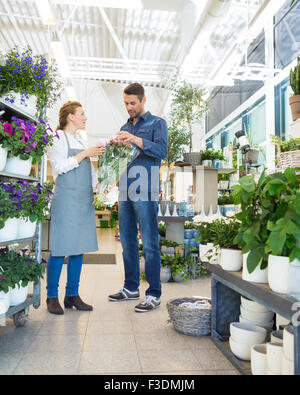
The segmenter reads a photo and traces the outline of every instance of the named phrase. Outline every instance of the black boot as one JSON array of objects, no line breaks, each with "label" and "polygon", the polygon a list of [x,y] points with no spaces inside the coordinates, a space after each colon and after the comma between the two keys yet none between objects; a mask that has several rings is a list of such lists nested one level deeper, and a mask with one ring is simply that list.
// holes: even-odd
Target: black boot
[{"label": "black boot", "polygon": [[65,313],[60,305],[58,298],[47,298],[46,302],[47,304],[47,308],[50,313],[59,315],[63,315]]},{"label": "black boot", "polygon": [[73,308],[73,306],[78,310],[86,311],[90,311],[93,310],[93,307],[83,302],[79,296],[75,296],[69,297],[66,296],[64,300],[64,304],[65,308]]}]

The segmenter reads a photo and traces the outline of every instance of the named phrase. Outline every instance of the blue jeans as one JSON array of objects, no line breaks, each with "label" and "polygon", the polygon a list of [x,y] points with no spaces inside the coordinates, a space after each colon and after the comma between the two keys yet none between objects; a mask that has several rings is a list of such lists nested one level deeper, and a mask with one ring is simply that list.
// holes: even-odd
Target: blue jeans
[{"label": "blue jeans", "polygon": [[149,288],[146,291],[146,295],[151,295],[159,298],[161,294],[160,272],[161,260],[158,236],[158,201],[140,201],[135,202],[128,200],[126,201],[119,201],[119,223],[120,239],[123,250],[123,256],[125,275],[125,280],[124,287],[132,292],[139,288],[140,278],[139,251],[137,236],[138,234],[138,224],[141,235],[145,259],[145,274],[146,280],[149,284]]},{"label": "blue jeans", "polygon": [[[54,257],[50,254],[47,265],[47,298],[58,298],[58,291],[59,281],[64,260],[65,256],[59,257]],[[79,283],[82,265],[83,259],[83,255],[75,255],[69,257],[67,267],[67,272],[66,297],[77,296],[78,294]]]}]

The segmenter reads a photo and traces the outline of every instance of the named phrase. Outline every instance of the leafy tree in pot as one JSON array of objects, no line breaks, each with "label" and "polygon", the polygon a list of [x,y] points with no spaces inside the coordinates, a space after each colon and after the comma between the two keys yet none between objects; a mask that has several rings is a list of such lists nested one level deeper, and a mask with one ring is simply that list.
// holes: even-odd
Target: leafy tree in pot
[{"label": "leafy tree in pot", "polygon": [[205,90],[198,86],[193,85],[190,83],[179,78],[175,77],[171,88],[172,92],[171,119],[174,121],[175,125],[179,125],[181,130],[187,129],[189,150],[192,153],[192,127],[193,123],[201,120],[207,110],[208,101],[204,100]]}]

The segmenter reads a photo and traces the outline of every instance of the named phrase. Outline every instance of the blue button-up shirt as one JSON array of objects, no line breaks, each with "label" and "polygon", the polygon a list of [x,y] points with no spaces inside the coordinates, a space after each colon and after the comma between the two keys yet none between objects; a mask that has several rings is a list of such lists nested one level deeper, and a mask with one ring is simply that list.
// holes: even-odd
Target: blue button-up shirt
[{"label": "blue button-up shirt", "polygon": [[121,177],[119,188],[120,192],[127,190],[134,181],[137,187],[137,191],[142,193],[146,192],[158,195],[159,193],[159,175],[161,163],[161,160],[165,158],[168,152],[168,130],[166,121],[159,117],[152,115],[149,111],[139,117],[137,123],[133,126],[133,119],[129,118],[126,124],[121,127],[121,131],[126,131],[142,139],[144,148],[143,150],[137,147],[139,154],[135,160],[128,166],[127,173],[127,182]]}]

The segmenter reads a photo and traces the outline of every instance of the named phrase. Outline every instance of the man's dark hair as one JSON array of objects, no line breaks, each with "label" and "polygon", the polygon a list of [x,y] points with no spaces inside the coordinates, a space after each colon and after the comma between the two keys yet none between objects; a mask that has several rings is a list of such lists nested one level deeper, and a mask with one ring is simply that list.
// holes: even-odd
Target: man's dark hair
[{"label": "man's dark hair", "polygon": [[143,86],[141,84],[137,83],[133,83],[129,85],[124,89],[124,93],[128,95],[134,95],[138,96],[140,102],[141,102],[145,95],[145,91]]}]

